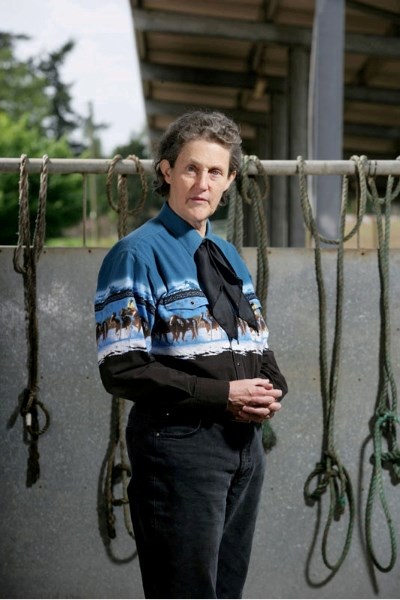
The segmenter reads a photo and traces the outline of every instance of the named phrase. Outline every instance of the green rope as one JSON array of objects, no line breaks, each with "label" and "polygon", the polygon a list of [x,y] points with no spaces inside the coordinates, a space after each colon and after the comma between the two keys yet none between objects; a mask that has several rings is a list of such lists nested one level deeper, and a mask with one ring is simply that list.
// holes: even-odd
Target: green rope
[{"label": "green rope", "polygon": [[[258,157],[253,155],[249,156],[244,155],[242,161],[242,168],[239,176],[230,189],[227,225],[227,240],[234,244],[239,253],[242,255],[244,226],[244,212],[243,207],[245,202],[251,206],[255,222],[257,246],[257,260],[256,293],[262,304],[262,313],[265,321],[267,317],[267,299],[269,275],[267,226],[264,205],[268,198],[270,188],[268,178]],[[264,421],[262,427],[262,434],[263,446],[266,452],[276,445],[277,441],[276,435],[269,421]],[[258,177],[248,175],[252,165],[256,168]],[[261,187],[259,181],[263,182]]]},{"label": "green rope", "polygon": [[[396,562],[397,548],[395,530],[385,494],[383,478],[383,469],[386,465],[391,471],[392,481],[398,484],[400,480],[400,451],[397,441],[396,427],[400,422],[397,413],[397,391],[391,363],[390,334],[390,307],[389,294],[390,288],[389,265],[391,209],[391,203],[400,194],[400,181],[393,192],[394,178],[390,175],[387,180],[385,195],[383,199],[379,198],[375,181],[373,177],[368,177],[369,188],[368,193],[376,218],[378,238],[378,260],[381,290],[381,321],[380,354],[379,393],[372,422],[373,438],[373,466],[367,502],[365,525],[368,552],[375,566],[382,572],[387,572],[391,570]],[[377,491],[386,520],[389,534],[391,552],[388,564],[384,566],[378,559],[374,548],[372,531],[374,507]],[[388,451],[382,452],[382,439],[386,439]],[[385,223],[383,226],[381,207],[383,205]]]},{"label": "green rope", "polygon": [[[245,202],[251,206],[255,222],[257,246],[257,261],[256,294],[261,299],[264,319],[266,318],[268,283],[269,277],[268,254],[267,222],[263,203],[268,199],[270,186],[268,178],[258,157],[244,155],[241,172],[237,182],[231,186],[228,214],[227,237],[228,241],[232,242],[241,255],[243,246],[243,203]],[[258,179],[248,173],[253,165],[257,169]],[[262,186],[258,183],[261,178]]]},{"label": "green rope", "polygon": [[[304,486],[304,496],[307,503],[312,504],[320,500],[329,487],[330,501],[327,520],[322,539],[322,555],[324,563],[331,572],[329,578],[338,571],[349,552],[354,524],[354,499],[350,476],[341,461],[336,450],[334,440],[334,421],[340,361],[340,353],[342,337],[344,278],[344,243],[357,231],[365,213],[367,196],[365,181],[359,176],[360,194],[359,211],[357,221],[351,232],[345,236],[345,228],[348,199],[348,177],[344,176],[342,182],[342,196],[340,220],[340,234],[338,239],[327,239],[319,233],[308,196],[304,168],[304,159],[298,156],[298,166],[300,190],[300,198],[304,221],[314,240],[315,248],[315,263],[319,305],[319,319],[320,345],[319,356],[321,379],[321,392],[323,405],[324,433],[321,459],[307,479]],[[338,245],[337,258],[337,282],[335,328],[330,370],[328,366],[326,317],[327,307],[321,255],[321,243]],[[346,510],[346,498],[348,503],[349,513],[346,536],[342,551],[335,563],[328,558],[328,540],[333,520],[339,520]],[[312,492],[310,489],[311,483],[316,479],[317,483]],[[360,166],[358,157],[351,158]],[[358,168],[359,175],[362,171]]]}]

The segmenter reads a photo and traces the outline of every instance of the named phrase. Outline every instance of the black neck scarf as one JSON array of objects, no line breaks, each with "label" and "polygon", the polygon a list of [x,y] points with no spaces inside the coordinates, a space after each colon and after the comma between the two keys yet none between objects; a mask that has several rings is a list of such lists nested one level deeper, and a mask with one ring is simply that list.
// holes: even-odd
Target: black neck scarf
[{"label": "black neck scarf", "polygon": [[195,254],[194,258],[197,268],[198,280],[201,288],[208,300],[211,314],[225,331],[230,339],[238,339],[238,331],[237,318],[239,317],[245,321],[258,332],[258,324],[249,301],[242,292],[242,281],[235,273],[231,265],[225,256],[215,243],[205,237]]}]

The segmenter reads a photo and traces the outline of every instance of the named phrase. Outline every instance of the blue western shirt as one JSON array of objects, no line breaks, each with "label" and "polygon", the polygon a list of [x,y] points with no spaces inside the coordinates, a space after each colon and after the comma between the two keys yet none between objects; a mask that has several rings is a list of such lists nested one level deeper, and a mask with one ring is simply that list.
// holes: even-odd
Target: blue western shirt
[{"label": "blue western shirt", "polygon": [[104,259],[99,274],[95,302],[96,330],[99,368],[103,384],[109,393],[132,400],[147,410],[158,410],[164,408],[194,407],[207,410],[225,410],[228,397],[230,380],[259,377],[268,378],[285,393],[287,388],[272,351],[268,349],[268,331],[262,316],[260,300],[256,297],[250,274],[246,265],[233,245],[212,233],[211,223],[208,223],[206,236],[218,245],[243,283],[243,292],[251,304],[259,325],[258,333],[238,318],[238,339],[231,341],[209,312],[207,299],[199,286],[194,255],[202,240],[198,232],[182,219],[165,203],[158,215],[116,243]]}]

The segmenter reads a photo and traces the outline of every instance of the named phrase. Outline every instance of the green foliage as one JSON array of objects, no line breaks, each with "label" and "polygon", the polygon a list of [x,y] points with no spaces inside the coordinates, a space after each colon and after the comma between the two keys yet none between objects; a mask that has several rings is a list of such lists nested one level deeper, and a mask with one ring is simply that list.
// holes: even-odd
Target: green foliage
[{"label": "green foliage", "polygon": [[70,93],[70,85],[66,84],[61,80],[60,73],[60,69],[68,55],[74,48],[74,43],[71,39],[59,49],[48,54],[48,56],[38,62],[37,67],[38,72],[43,75],[46,81],[46,93],[50,101],[50,111],[45,122],[47,130],[52,136],[58,139],[72,132],[80,125],[81,119],[73,110],[71,105],[72,99]]},{"label": "green foliage", "polygon": [[[17,120],[12,120],[8,115],[0,112],[0,156],[7,157],[17,157],[24,153],[30,158],[40,158],[45,154],[52,158],[72,158],[71,151],[65,139],[57,140],[50,139],[42,136],[38,127],[28,127],[29,116],[25,115]],[[77,175],[49,175],[46,220],[46,231],[47,237],[59,236],[64,228],[76,222],[81,216],[82,207],[81,177]],[[0,176],[0,219],[1,223],[0,238],[0,245],[16,245],[18,237],[18,188],[19,176],[15,174],[2,174]],[[39,188],[39,175],[33,174],[29,177],[29,192],[32,226],[35,218]]]},{"label": "green foliage", "polygon": [[[108,125],[95,123],[91,103],[87,117],[82,117],[73,111],[70,84],[65,84],[60,75],[60,69],[74,47],[74,41],[68,41],[55,50],[37,57],[32,57],[25,62],[18,59],[15,51],[16,45],[27,40],[27,36],[0,32],[0,157],[15,158],[25,154],[30,158],[40,158],[46,153],[50,158],[72,158],[76,156],[101,158],[101,146],[97,132]],[[49,175],[46,220],[46,240],[76,233],[69,228],[81,222],[82,214],[83,178],[79,175]],[[0,173],[0,245],[16,245],[18,237],[18,174]],[[103,234],[107,237],[116,226],[117,216],[108,203],[106,195],[106,176],[89,175],[87,181],[87,216],[96,239],[101,232],[98,220],[107,225]],[[162,200],[151,193],[153,177],[147,176],[149,190],[143,211],[130,219],[129,228],[136,227],[153,215],[161,204]],[[121,154],[124,158],[132,153],[144,159],[147,155],[144,141],[132,139],[127,145],[116,148],[114,155]],[[29,179],[31,217],[33,229],[38,197],[40,176],[32,174]],[[128,183],[131,208],[138,205],[141,195],[141,186],[139,177],[129,177]],[[70,136],[78,128],[85,140],[73,142]],[[117,202],[117,191],[114,195]]]},{"label": "green foliage", "polygon": [[42,57],[33,57],[26,61],[19,61],[15,55],[15,48],[18,42],[29,39],[28,36],[0,32],[0,109],[14,119],[18,119],[24,115],[28,115],[28,125],[39,128],[42,135],[59,139],[79,127],[82,118],[73,111],[71,105],[70,85],[65,84],[60,78],[60,69],[74,47],[74,43],[71,39],[58,49]]},{"label": "green foliage", "polygon": [[19,119],[23,114],[27,115],[27,122],[29,126],[41,128],[43,120],[50,112],[50,100],[45,94],[46,80],[43,74],[37,72],[30,61],[22,62],[16,59],[14,55],[15,41],[28,39],[26,36],[15,36],[0,32],[0,111],[4,112],[12,119]]}]

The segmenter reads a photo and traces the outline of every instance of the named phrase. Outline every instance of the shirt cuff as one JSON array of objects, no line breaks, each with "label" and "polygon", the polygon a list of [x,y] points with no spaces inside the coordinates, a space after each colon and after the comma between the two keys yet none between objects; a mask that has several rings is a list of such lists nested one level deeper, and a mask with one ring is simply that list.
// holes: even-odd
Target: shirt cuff
[{"label": "shirt cuff", "polygon": [[195,400],[202,406],[212,408],[226,408],[229,395],[229,382],[219,380],[204,378],[197,378],[194,395]]}]

